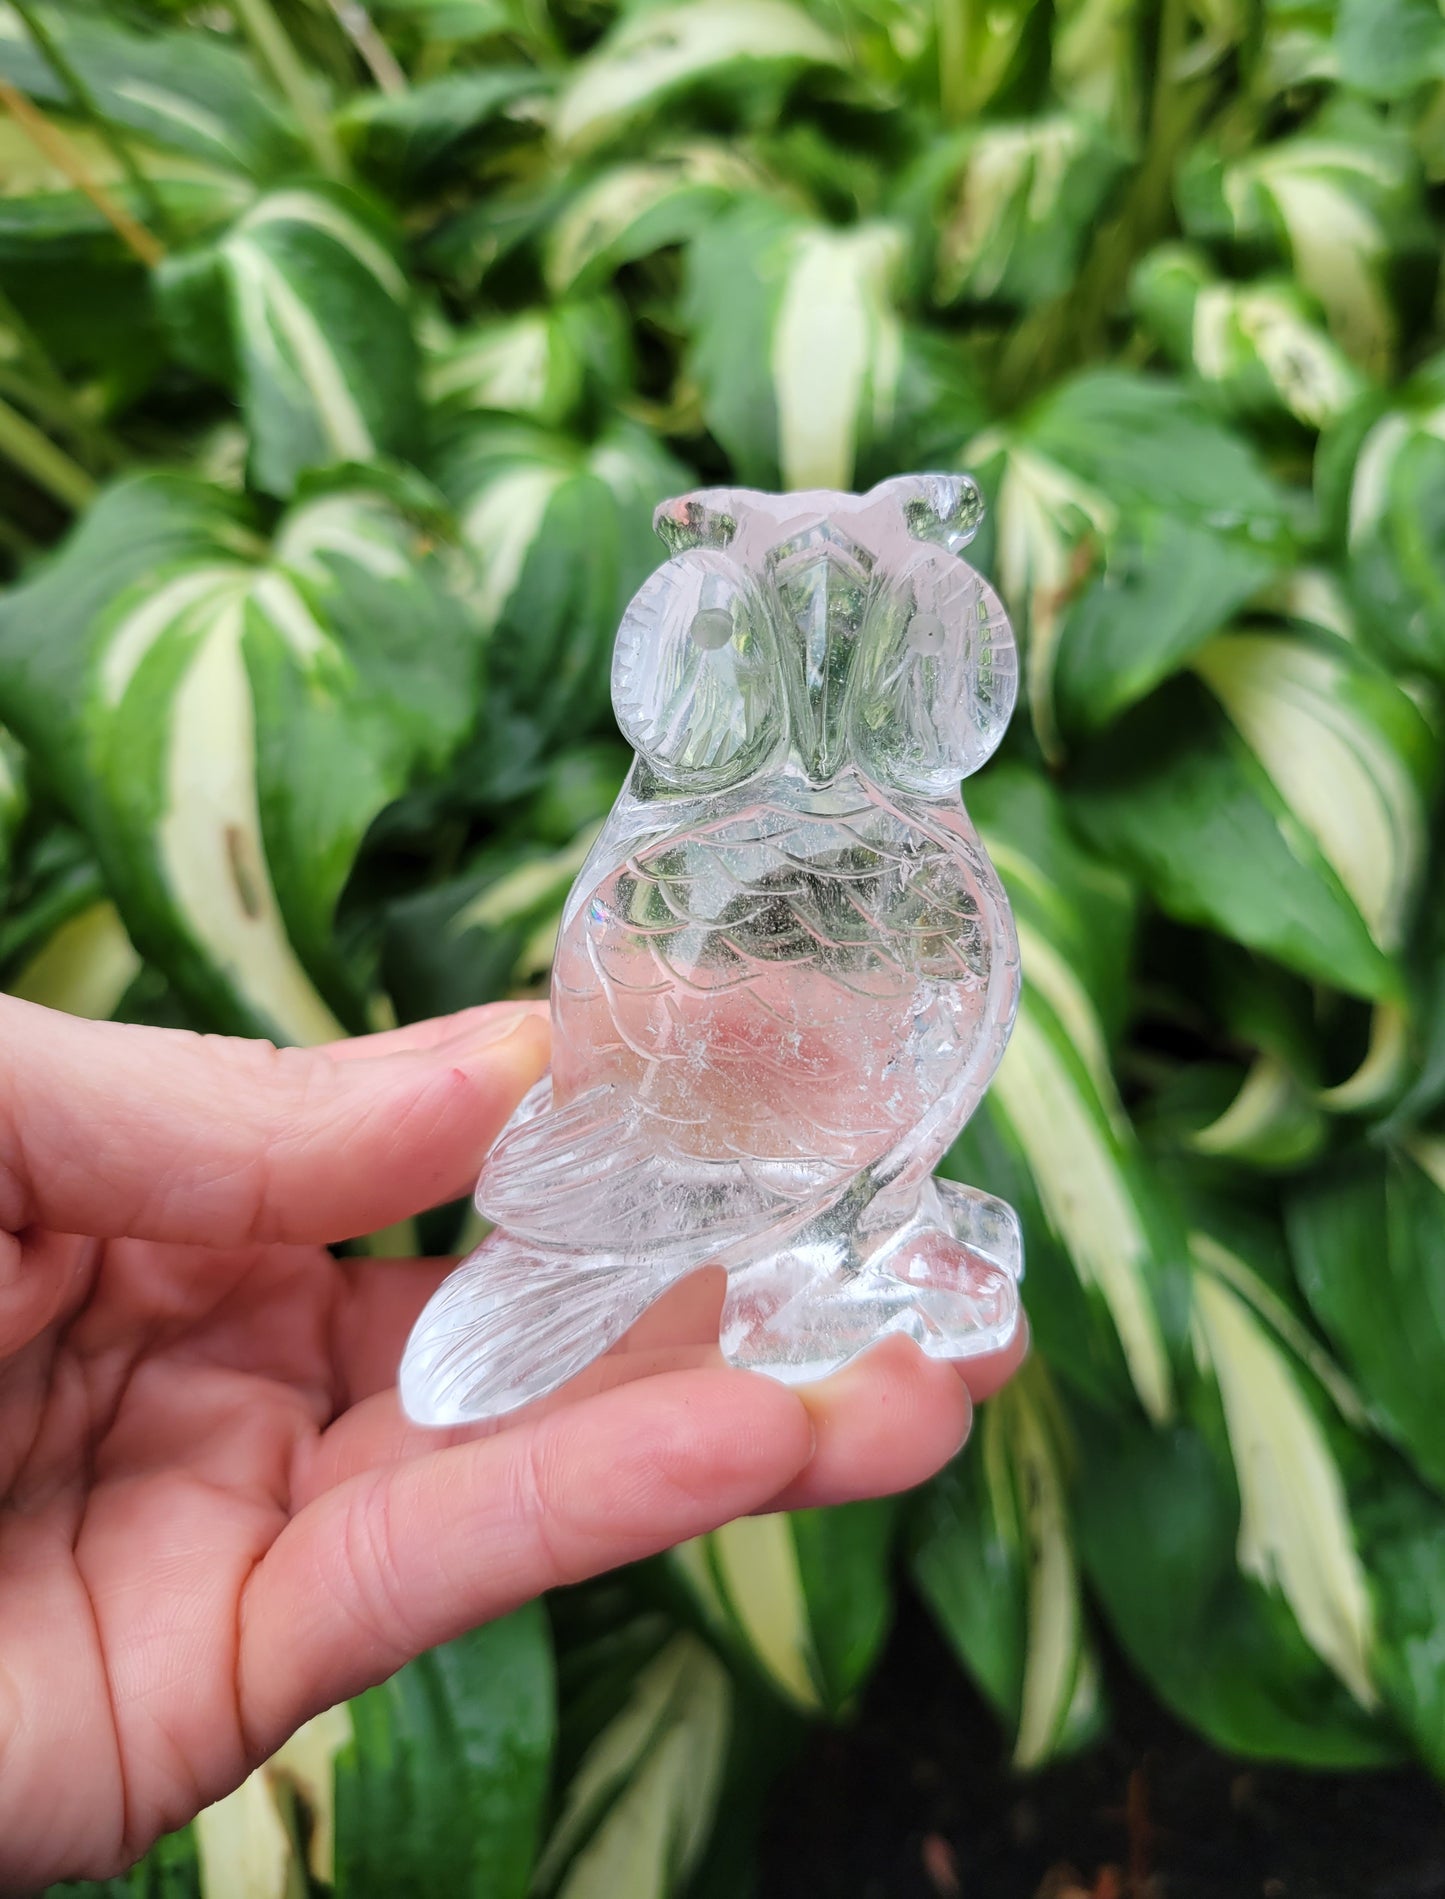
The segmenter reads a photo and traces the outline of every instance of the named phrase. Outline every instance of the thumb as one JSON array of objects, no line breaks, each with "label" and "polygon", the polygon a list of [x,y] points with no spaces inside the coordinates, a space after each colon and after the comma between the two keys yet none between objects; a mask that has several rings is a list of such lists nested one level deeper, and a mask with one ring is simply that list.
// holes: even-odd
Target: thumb
[{"label": "thumb", "polygon": [[464,1192],[512,1108],[547,1066],[549,1032],[544,1008],[506,1003],[468,1012],[455,1034],[428,1047],[396,1047],[396,1037],[384,1037],[385,1052],[341,1061],[331,1052],[119,1024],[85,1022],[0,995],[0,1229],[16,1232],[31,1224],[94,1236],[222,1245],[262,1241],[329,1242],[375,1230]]}]

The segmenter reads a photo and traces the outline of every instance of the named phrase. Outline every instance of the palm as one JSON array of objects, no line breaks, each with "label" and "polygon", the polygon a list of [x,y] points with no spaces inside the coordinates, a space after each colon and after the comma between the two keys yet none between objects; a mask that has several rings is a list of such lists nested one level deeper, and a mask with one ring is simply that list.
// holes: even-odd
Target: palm
[{"label": "palm", "polygon": [[[152,1032],[51,1024],[0,999],[1,1027],[39,1041],[14,1064],[29,1137],[7,1139],[0,1092],[0,1887],[114,1871],[229,1788],[311,1714],[389,1674],[411,1656],[552,1586],[644,1555],[749,1510],[868,1494],[918,1481],[953,1450],[967,1423],[968,1396],[954,1374],[899,1345],[869,1356],[806,1399],[720,1364],[715,1344],[721,1275],[700,1275],[672,1292],[611,1354],[555,1398],[490,1431],[422,1432],[403,1421],[392,1386],[403,1339],[446,1263],[337,1259],[309,1238],[379,1226],[455,1190],[545,1055],[545,1041],[444,1059],[446,1025],[421,1029],[361,1060],[309,1055],[305,1071],[219,1045],[203,1055],[230,1072],[190,1077],[197,1045]],[[146,1036],[156,1095],[178,1089],[169,1147],[133,1115],[136,1035]],[[186,1082],[226,1100],[224,1121],[189,1126]],[[118,1225],[148,1238],[81,1239],[55,1229]],[[973,1370],[975,1392],[997,1384],[1018,1353]],[[266,1087],[253,1105],[236,1078],[260,1058]],[[317,1141],[297,1140],[294,1111],[316,1116]],[[129,1096],[105,1072],[119,1048]],[[281,1117],[283,1131],[246,1125],[250,1114]],[[460,1111],[470,1132],[443,1134]],[[211,1232],[246,1244],[201,1245]]]}]

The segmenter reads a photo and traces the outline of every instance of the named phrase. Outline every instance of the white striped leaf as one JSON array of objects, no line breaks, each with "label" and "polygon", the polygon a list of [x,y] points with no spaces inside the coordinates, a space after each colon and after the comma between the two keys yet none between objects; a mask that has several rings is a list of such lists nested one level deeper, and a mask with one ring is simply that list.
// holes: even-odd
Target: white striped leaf
[{"label": "white striped leaf", "polygon": [[[63,267],[77,269],[72,294],[93,294],[99,267],[104,263],[121,275],[136,276],[136,262],[106,216],[87,193],[8,116],[0,121],[0,262],[15,270]],[[205,234],[230,221],[254,199],[255,187],[242,175],[181,153],[145,145],[136,138],[131,152],[175,229],[189,237]],[[99,134],[82,126],[66,126],[65,137],[85,175],[136,218],[144,222],[151,212],[133,188],[112,149]]]},{"label": "white striped leaf", "polygon": [[1445,358],[1435,358],[1405,387],[1388,407],[1343,428],[1321,457],[1319,476],[1326,503],[1347,546],[1352,597],[1368,630],[1383,652],[1400,665],[1445,679],[1445,508]]},{"label": "white striped leaf", "polygon": [[1309,300],[1288,280],[1265,280],[1241,286],[1217,278],[1200,252],[1183,245],[1166,245],[1146,256],[1135,271],[1132,288],[1135,305],[1178,365],[1194,374],[1229,412],[1248,417],[1284,415],[1309,428],[1319,430],[1345,411],[1366,389],[1365,378],[1339,345],[1319,326]]},{"label": "white striped leaf", "polygon": [[1372,1564],[1419,1509],[1397,1464],[1369,1444],[1360,1399],[1299,1314],[1296,1292],[1275,1230],[1228,1206],[1201,1208],[1192,1235],[1194,1372],[1184,1419],[1162,1432],[1076,1410],[1081,1472],[1073,1494],[1079,1543],[1089,1579],[1129,1657],[1169,1707],[1230,1752],[1338,1766],[1374,1764],[1394,1757],[1399,1735],[1383,1712],[1387,1619]]},{"label": "white striped leaf", "polygon": [[948,1638],[1011,1732],[1015,1767],[1037,1768],[1089,1741],[1103,1720],[1097,1661],[1087,1629],[1068,1501],[1073,1456],[1068,1426],[1041,1360],[1035,1359],[981,1412],[970,1447],[926,1491],[912,1561],[914,1577]]},{"label": "white striped leaf", "polygon": [[1176,681],[1135,713],[1086,759],[1075,786],[1075,811],[1097,845],[1136,871],[1165,910],[1183,921],[1203,923],[1329,986],[1370,999],[1400,999],[1403,980],[1396,956],[1422,871],[1426,812],[1438,764],[1438,746],[1412,700],[1361,652],[1325,634],[1248,627],[1213,640],[1195,659],[1196,681]]},{"label": "white striped leaf", "polygon": [[879,219],[843,229],[807,221],[764,202],[746,202],[700,231],[689,247],[687,314],[692,333],[688,372],[698,385],[707,426],[729,454],[739,479],[759,486],[852,488],[942,451],[954,456],[980,411],[956,343],[905,324],[897,307],[907,248],[903,225]]},{"label": "white striped leaf", "polygon": [[[170,298],[170,321],[183,351],[213,370],[229,367],[250,434],[252,481],[266,492],[288,497],[305,472],[412,450],[420,427],[417,353],[411,325],[410,292],[386,224],[356,195],[306,186],[282,188],[258,200],[209,252],[180,259],[162,273],[162,294]],[[224,324],[224,340],[195,337],[196,327]]]},{"label": "white striped leaf", "polygon": [[682,1892],[698,1864],[713,1826],[732,1731],[734,1693],[725,1668],[701,1639],[679,1633],[635,1676],[628,1700],[587,1749],[566,1789],[555,1824],[538,1861],[531,1891],[544,1899],[672,1899]]},{"label": "white striped leaf", "polygon": [[1179,188],[1185,228],[1201,238],[1227,236],[1273,252],[1283,252],[1301,289],[1318,301],[1333,339],[1360,368],[1373,377],[1387,372],[1395,355],[1399,325],[1390,290],[1390,273],[1401,251],[1427,248],[1430,239],[1420,220],[1418,166],[1407,140],[1368,113],[1342,107],[1317,119],[1308,130],[1225,164],[1204,148],[1186,163]]},{"label": "white striped leaf", "polygon": [[465,541],[475,554],[479,573],[471,603],[492,643],[491,679],[541,730],[579,736],[607,720],[610,703],[610,654],[624,607],[659,558],[650,518],[658,501],[694,486],[694,478],[643,430],[617,425],[590,446],[520,423],[468,418],[455,429],[439,453],[437,479],[455,508]]},{"label": "white striped leaf", "polygon": [[1035,731],[1047,757],[1061,756],[1065,731],[1099,728],[1153,687],[1248,601],[1292,555],[1292,537],[1287,499],[1249,448],[1175,385],[1118,371],[1099,371],[1063,383],[1007,427],[990,430],[970,442],[963,460],[981,474],[995,497],[992,526],[996,580],[1024,636],[1024,681]]},{"label": "white striped leaf", "polygon": [[995,768],[969,795],[982,835],[1011,898],[1019,933],[1024,989],[1013,1035],[984,1105],[944,1163],[945,1171],[1010,1199],[1023,1217],[1031,1322],[1040,1345],[1063,1374],[1107,1403],[1134,1400],[1155,1421],[1167,1419],[1176,1404],[1171,1344],[1182,1316],[1183,1239],[1165,1196],[1150,1175],[1116,1091],[1108,1055],[1128,949],[1131,904],[1121,884],[1073,845],[1046,784],[1027,772]]},{"label": "white striped leaf", "polygon": [[482,321],[438,338],[429,349],[422,389],[433,406],[449,412],[495,411],[519,415],[555,428],[574,419],[587,397],[611,398],[629,379],[633,364],[625,309],[611,297],[596,296]]},{"label": "white striped leaf", "polygon": [[1301,828],[1308,834],[1358,912],[1373,942],[1388,955],[1399,948],[1425,859],[1427,799],[1435,777],[1436,739],[1410,699],[1349,647],[1329,640],[1248,628],[1219,636],[1201,651],[1193,664]]},{"label": "white striped leaf", "polygon": [[670,1560],[714,1636],[745,1657],[784,1701],[806,1714],[840,1715],[855,1697],[878,1654],[890,1620],[889,1566],[894,1510],[886,1500],[783,1515],[746,1517],[675,1549]]},{"label": "white striped leaf", "polygon": [[1306,1642],[1336,1675],[1363,1709],[1373,1710],[1380,1702],[1372,1671],[1376,1631],[1370,1595],[1350,1515],[1346,1484],[1319,1408],[1328,1398],[1310,1393],[1313,1380],[1244,1289],[1254,1277],[1245,1261],[1209,1234],[1196,1231],[1190,1241],[1195,1266],[1194,1307],[1196,1354],[1216,1386],[1239,1492],[1238,1562],[1242,1573],[1283,1596]]},{"label": "white striped leaf", "polygon": [[545,269],[549,287],[556,295],[593,287],[613,275],[620,266],[671,245],[689,241],[710,218],[739,194],[761,188],[764,176],[741,154],[726,146],[698,140],[686,142],[601,171],[577,192],[548,231],[545,243]]},{"label": "white striped leaf", "polygon": [[1095,225],[1125,168],[1125,156],[1096,120],[1083,113],[1056,113],[1023,120],[980,126],[930,152],[923,195],[934,256],[933,295],[940,304],[995,303],[1029,307],[1062,294],[1073,281]]},{"label": "white striped leaf", "polygon": [[[302,142],[290,113],[263,82],[253,62],[230,40],[198,21],[181,30],[135,33],[97,12],[58,6],[42,8],[47,26],[106,119],[136,135],[144,146],[183,154],[218,173],[258,179],[304,162]],[[17,13],[0,6],[0,76],[47,107],[67,111],[74,105],[66,84],[30,39]]]},{"label": "white striped leaf", "polygon": [[477,637],[423,531],[380,494],[360,487],[318,496],[285,518],[270,552],[250,535],[238,507],[200,484],[143,476],[107,492],[51,567],[0,609],[0,703],[63,788],[91,838],[132,939],[211,1020],[297,1042],[339,1034],[336,1006],[354,1014],[360,1003],[331,932],[334,907],[368,823],[423,764],[435,770],[467,729],[475,702]]},{"label": "white striped leaf", "polygon": [[639,7],[629,12],[599,46],[577,63],[557,106],[553,130],[565,147],[587,148],[620,131],[685,87],[730,80],[757,87],[760,67],[787,74],[803,66],[842,66],[846,57],[843,47],[800,7],[783,0],[691,0],[688,4]]}]

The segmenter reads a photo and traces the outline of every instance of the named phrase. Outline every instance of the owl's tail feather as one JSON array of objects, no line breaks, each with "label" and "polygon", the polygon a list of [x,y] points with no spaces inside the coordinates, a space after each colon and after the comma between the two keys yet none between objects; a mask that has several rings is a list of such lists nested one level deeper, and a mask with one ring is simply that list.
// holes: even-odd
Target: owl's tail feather
[{"label": "owl's tail feather", "polygon": [[927,1356],[958,1362],[1001,1349],[1012,1340],[1020,1319],[1018,1282],[1023,1263],[1016,1216],[1002,1201],[950,1181],[931,1180],[891,1232],[876,1225],[843,1238],[804,1229],[787,1246],[731,1274],[722,1316],[720,1344],[728,1362],[793,1383],[817,1380],[836,1371],[877,1342],[896,1334],[912,1339]]},{"label": "owl's tail feather", "polygon": [[449,1276],[428,1303],[410,1334],[398,1378],[404,1412],[415,1422],[443,1427],[497,1418],[552,1392],[610,1347],[678,1275],[677,1269],[648,1265],[583,1264],[497,1230]]}]

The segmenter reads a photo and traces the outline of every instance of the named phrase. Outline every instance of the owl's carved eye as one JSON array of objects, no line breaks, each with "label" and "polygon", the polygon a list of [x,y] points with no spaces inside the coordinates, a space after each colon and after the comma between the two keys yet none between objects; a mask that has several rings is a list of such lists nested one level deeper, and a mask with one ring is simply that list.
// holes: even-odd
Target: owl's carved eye
[{"label": "owl's carved eye", "polygon": [[693,616],[689,630],[689,635],[694,645],[709,653],[727,646],[735,634],[732,614],[726,607],[706,606],[699,609]]},{"label": "owl's carved eye", "polygon": [[771,622],[756,588],[741,566],[720,550],[694,547],[670,559],[641,587],[624,616],[613,658],[613,699],[618,722],[625,736],[661,777],[683,788],[707,790],[735,783],[761,767],[777,752],[786,730]]},{"label": "owl's carved eye", "polygon": [[997,595],[975,571],[950,552],[930,548],[913,559],[897,577],[871,624],[850,707],[853,741],[861,761],[879,781],[930,794],[946,791],[984,762],[999,742],[1012,710],[1017,685],[1017,657],[1012,632]]}]

